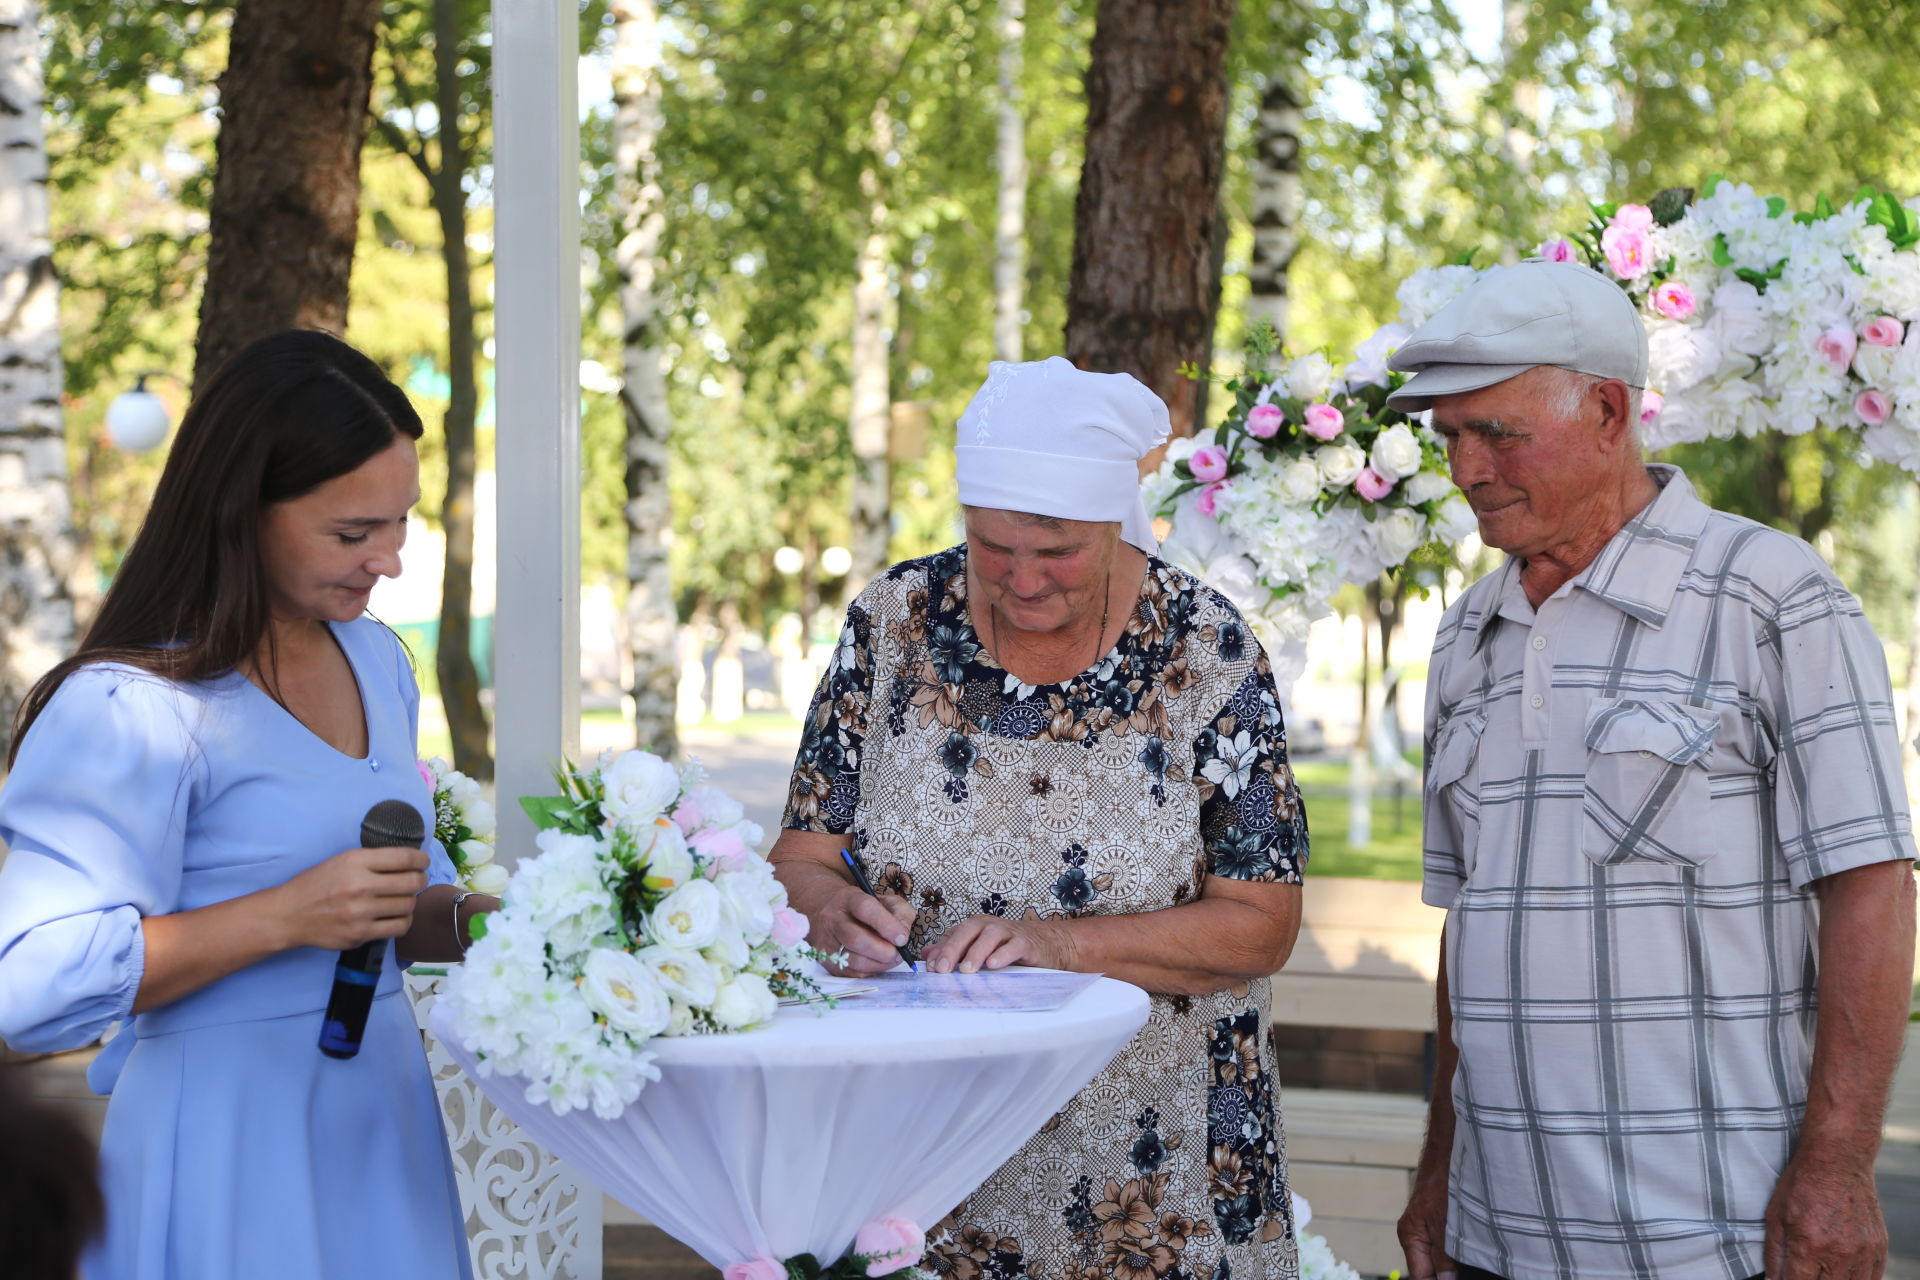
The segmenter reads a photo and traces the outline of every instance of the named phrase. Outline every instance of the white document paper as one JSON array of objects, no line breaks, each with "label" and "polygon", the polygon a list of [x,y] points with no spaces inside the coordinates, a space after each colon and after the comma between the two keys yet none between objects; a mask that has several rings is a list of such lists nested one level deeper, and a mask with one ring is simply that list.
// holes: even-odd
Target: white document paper
[{"label": "white document paper", "polygon": [[823,989],[839,998],[839,1011],[878,1010],[963,1010],[1009,1012],[1045,1012],[1063,1007],[1080,991],[1092,984],[1101,975],[1038,969],[1011,968],[973,973],[933,973],[895,970],[863,978],[829,978],[820,982]]}]

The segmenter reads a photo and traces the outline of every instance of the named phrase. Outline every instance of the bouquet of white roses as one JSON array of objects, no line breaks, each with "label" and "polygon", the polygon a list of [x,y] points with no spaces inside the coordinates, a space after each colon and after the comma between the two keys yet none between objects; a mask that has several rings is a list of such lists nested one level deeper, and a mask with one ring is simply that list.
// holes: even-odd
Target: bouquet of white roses
[{"label": "bouquet of white roses", "polygon": [[509,875],[494,860],[496,818],[492,805],[485,799],[479,784],[454,768],[444,759],[437,756],[418,762],[420,773],[432,791],[434,804],[434,836],[449,855],[463,889],[496,895],[504,889]]},{"label": "bouquet of white roses", "polygon": [[475,919],[476,940],[440,997],[455,1035],[480,1059],[480,1074],[513,1074],[527,1079],[527,1097],[562,1114],[589,1106],[604,1119],[616,1117],[658,1073],[646,1044],[655,1036],[745,1030],[768,1020],[781,996],[822,996],[806,969],[809,961],[826,958],[804,945],[808,921],[787,906],[786,892],[756,848],[764,834],[695,764],[682,772],[648,752],[606,753],[593,769],[565,768],[556,775],[561,795],[522,799],[539,830],[537,855],[518,862],[506,886],[501,911]]},{"label": "bouquet of white roses", "polygon": [[1347,582],[1365,582],[1403,563],[1428,540],[1455,541],[1475,526],[1470,510],[1449,479],[1444,450],[1430,429],[1385,404],[1388,393],[1404,376],[1387,372],[1385,358],[1407,332],[1458,290],[1454,272],[1472,278],[1471,268],[1443,268],[1407,282],[1402,320],[1377,332],[1339,374],[1324,356],[1307,354],[1273,369],[1274,335],[1270,325],[1257,324],[1247,340],[1247,370],[1223,384],[1236,398],[1219,428],[1172,442],[1160,471],[1146,480],[1148,506],[1172,521],[1161,553],[1228,594],[1265,634],[1283,687],[1297,675],[1308,625],[1331,611],[1332,596]]},{"label": "bouquet of white roses", "polygon": [[1547,241],[1538,252],[1549,259],[1585,261],[1616,279],[1641,308],[1648,332],[1651,371],[1642,413],[1644,442],[1652,448],[1713,437],[1751,436],[1767,430],[1799,435],[1817,428],[1860,430],[1868,453],[1920,475],[1920,265],[1920,197],[1903,202],[1868,187],[1839,207],[1822,194],[1809,212],[1793,212],[1787,199],[1715,177],[1708,180],[1702,199],[1683,187],[1663,191],[1646,203],[1594,204],[1590,226],[1570,238]]}]

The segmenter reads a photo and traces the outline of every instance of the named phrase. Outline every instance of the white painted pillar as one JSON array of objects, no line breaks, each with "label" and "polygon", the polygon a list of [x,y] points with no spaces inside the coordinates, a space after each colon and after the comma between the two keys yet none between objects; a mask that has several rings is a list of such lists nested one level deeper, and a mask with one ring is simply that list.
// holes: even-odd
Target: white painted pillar
[{"label": "white painted pillar", "polygon": [[578,374],[581,302],[578,194],[581,186],[577,92],[578,16],[573,0],[494,0],[495,269],[496,361],[497,585],[494,644],[496,751],[502,856],[531,847],[532,827],[514,798],[548,790],[555,761],[577,757],[579,712],[580,446]]},{"label": "white painted pillar", "polygon": [[[497,599],[494,634],[496,772],[502,858],[532,848],[533,830],[515,798],[548,791],[554,762],[579,756],[580,435],[578,382],[581,315],[581,279],[578,200],[581,182],[577,80],[579,40],[576,0],[493,0],[493,78],[497,527]],[[599,1280],[602,1272],[602,1202],[598,1189],[580,1180],[574,1210],[578,1233],[553,1274],[577,1280]]]}]

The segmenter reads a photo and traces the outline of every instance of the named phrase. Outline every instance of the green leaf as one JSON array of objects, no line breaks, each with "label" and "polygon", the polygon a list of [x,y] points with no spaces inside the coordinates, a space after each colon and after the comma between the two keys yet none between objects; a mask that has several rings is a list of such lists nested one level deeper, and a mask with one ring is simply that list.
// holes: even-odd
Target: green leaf
[{"label": "green leaf", "polygon": [[794,1280],[817,1280],[824,1270],[816,1256],[811,1253],[802,1253],[786,1259],[785,1263],[789,1276]]},{"label": "green leaf", "polygon": [[1786,200],[1782,196],[1775,195],[1767,198],[1767,205],[1769,217],[1778,218],[1787,208]]},{"label": "green leaf", "polygon": [[467,928],[470,941],[477,942],[486,936],[488,931],[488,920],[491,913],[481,912],[474,915],[469,919]]},{"label": "green leaf", "polygon": [[1703,184],[1703,192],[1706,197],[1711,197],[1724,179],[1723,175],[1715,173],[1708,176]]},{"label": "green leaf", "polygon": [[1774,277],[1750,268],[1740,268],[1735,273],[1738,278],[1753,285],[1757,290],[1764,293],[1767,285]]},{"label": "green leaf", "polygon": [[570,824],[575,815],[574,807],[566,797],[560,796],[544,797],[522,797],[520,801],[522,807],[538,830],[560,829]]},{"label": "green leaf", "polygon": [[1457,256],[1450,265],[1467,266],[1474,266],[1473,260],[1478,252],[1478,247],[1470,247]]},{"label": "green leaf", "polygon": [[1732,266],[1733,262],[1724,233],[1716,233],[1713,241],[1711,254],[1713,263],[1718,266],[1725,267]]},{"label": "green leaf", "polygon": [[1835,215],[1836,210],[1826,193],[1822,191],[1816,198],[1813,210],[1813,217],[1817,220],[1824,220]]}]

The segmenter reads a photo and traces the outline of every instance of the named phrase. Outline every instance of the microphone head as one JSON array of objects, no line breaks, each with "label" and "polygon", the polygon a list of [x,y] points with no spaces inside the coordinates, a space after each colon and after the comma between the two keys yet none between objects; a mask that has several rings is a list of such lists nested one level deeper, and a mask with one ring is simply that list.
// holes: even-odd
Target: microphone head
[{"label": "microphone head", "polygon": [[399,847],[419,848],[424,842],[426,833],[421,815],[413,805],[396,798],[378,802],[368,810],[361,825],[360,837],[361,845],[368,848]]}]

